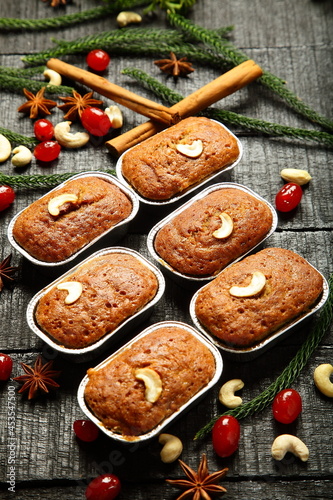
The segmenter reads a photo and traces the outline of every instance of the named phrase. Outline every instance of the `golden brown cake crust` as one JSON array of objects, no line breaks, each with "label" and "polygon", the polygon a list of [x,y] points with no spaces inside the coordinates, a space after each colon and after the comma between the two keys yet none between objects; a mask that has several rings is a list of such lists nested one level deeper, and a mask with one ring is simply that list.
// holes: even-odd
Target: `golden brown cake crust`
[{"label": "golden brown cake crust", "polygon": [[[13,237],[31,256],[44,262],[60,262],[65,260],[101,234],[129,216],[132,210],[132,202],[117,186],[98,177],[84,177],[69,182],[63,187],[34,202],[19,215],[13,227]],[[48,204],[49,200],[63,193],[70,193],[78,196],[78,202],[64,203],[58,216],[51,215],[48,210]]]},{"label": "golden brown cake crust", "polygon": [[[236,263],[227,268],[211,282],[199,291],[195,305],[195,312],[198,319],[209,332],[220,339],[228,346],[248,347],[265,338],[280,327],[290,322],[302,313],[306,312],[317,300],[323,289],[323,280],[321,275],[302,257],[289,250],[277,248],[267,248]],[[251,280],[251,276],[254,271],[260,271],[266,276],[266,285],[262,292],[253,297],[241,298],[232,296],[228,290],[233,286],[247,286]]]},{"label": "golden brown cake crust", "polygon": [[39,327],[58,343],[69,348],[83,348],[95,342],[116,328],[126,319],[141,309],[154,298],[158,289],[158,282],[154,273],[145,265],[134,256],[124,253],[112,253],[96,257],[81,266],[74,272],[67,277],[61,282],[78,281],[83,285],[83,292],[77,301],[69,305],[64,302],[67,295],[67,291],[59,289],[55,286],[41,298],[36,307],[35,318]]},{"label": "golden brown cake crust", "polygon": [[[190,186],[198,184],[214,172],[221,170],[234,162],[240,155],[237,140],[218,123],[203,117],[197,118],[191,117],[183,120],[177,124],[136,146],[124,154],[122,160],[122,173],[125,178],[140,195],[151,200],[167,200],[182,192]],[[201,140],[203,144],[203,152],[198,158],[190,158],[176,151],[176,144],[191,144],[197,140]]]},{"label": "golden brown cake crust", "polygon": [[[181,408],[191,397],[208,384],[215,374],[215,361],[212,353],[200,340],[183,328],[172,326],[167,326],[156,329],[134,343],[131,348],[124,351],[99,370],[88,370],[89,380],[85,389],[85,400],[91,410],[103,424],[108,429],[126,436],[138,436],[146,433],[154,428],[166,418]],[[152,404],[145,399],[145,387],[143,382],[135,378],[135,370],[144,367],[149,367],[158,373],[162,382],[162,392],[158,400]]]},{"label": "golden brown cake crust", "polygon": [[[212,192],[177,215],[157,232],[154,242],[155,250],[162,258],[166,262],[177,271],[183,274],[197,276],[213,276],[235,259],[247,252],[261,241],[271,229],[272,223],[272,212],[266,204],[243,190],[234,188],[224,188]],[[212,234],[221,227],[220,213],[227,213],[233,221],[233,231],[227,238],[219,239]]]}]

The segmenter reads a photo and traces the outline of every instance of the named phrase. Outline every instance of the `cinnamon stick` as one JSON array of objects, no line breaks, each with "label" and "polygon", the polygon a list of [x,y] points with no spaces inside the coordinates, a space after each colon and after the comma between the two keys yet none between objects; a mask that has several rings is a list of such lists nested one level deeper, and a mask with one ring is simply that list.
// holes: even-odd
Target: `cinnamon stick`
[{"label": "cinnamon stick", "polygon": [[103,77],[95,74],[62,61],[58,59],[52,58],[47,63],[47,67],[54,70],[60,74],[73,80],[81,83],[96,91],[100,94],[111,99],[116,102],[138,113],[151,119],[169,126],[174,124],[181,120],[178,111],[173,111],[167,107],[138,95],[110,82]]},{"label": "cinnamon stick", "polygon": [[[233,93],[247,85],[262,75],[262,69],[252,60],[247,60],[209,83],[188,96],[170,108],[168,109],[179,113],[183,118],[194,115],[225,97]],[[121,135],[110,140],[105,143],[110,152],[115,156],[119,156],[127,149],[150,137],[164,128],[151,121],[148,121]]]}]

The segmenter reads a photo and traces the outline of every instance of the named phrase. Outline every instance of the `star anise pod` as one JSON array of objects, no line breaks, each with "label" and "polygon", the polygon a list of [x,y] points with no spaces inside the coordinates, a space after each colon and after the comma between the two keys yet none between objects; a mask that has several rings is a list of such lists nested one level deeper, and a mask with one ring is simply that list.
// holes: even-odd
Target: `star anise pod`
[{"label": "star anise pod", "polygon": [[73,89],[73,97],[59,97],[66,104],[58,105],[59,109],[60,109],[67,113],[65,114],[63,119],[73,121],[80,117],[84,109],[91,107],[97,107],[102,105],[103,101],[96,99],[92,98],[94,92],[89,92],[83,96]]},{"label": "star anise pod", "polygon": [[217,484],[221,478],[225,476],[228,471],[228,468],[209,474],[207,466],[207,461],[206,454],[203,454],[197,473],[181,460],[179,460],[179,463],[186,475],[188,479],[174,480],[167,479],[166,481],[173,486],[186,490],[176,500],[183,500],[191,498],[194,500],[198,500],[202,499],[207,500],[211,500],[210,494],[216,495],[217,494],[224,494],[227,490],[223,487]]},{"label": "star anise pod", "polygon": [[170,52],[170,59],[163,59],[154,61],[154,64],[160,68],[162,72],[173,75],[175,77],[181,76],[185,76],[194,71],[192,67],[192,63],[187,62],[187,57],[184,57],[178,60],[176,56],[173,52]]},{"label": "star anise pod", "polygon": [[22,384],[23,384],[18,392],[21,393],[28,391],[28,400],[35,398],[39,392],[48,393],[50,388],[54,389],[60,387],[58,383],[53,380],[55,378],[59,376],[61,372],[52,370],[53,360],[43,364],[42,358],[39,354],[33,367],[21,362],[21,366],[26,374],[12,379]]},{"label": "star anise pod", "polygon": [[44,98],[44,95],[46,87],[42,87],[37,93],[36,95],[24,88],[23,91],[28,100],[24,104],[19,107],[17,111],[25,113],[30,113],[30,118],[33,119],[37,118],[38,115],[44,116],[46,115],[50,115],[50,109],[51,109],[57,106],[57,102]]},{"label": "star anise pod", "polygon": [[12,273],[13,275],[19,267],[14,267],[10,265],[12,254],[11,254],[5,258],[0,264],[0,293],[5,285],[6,285],[7,281],[13,281]]}]

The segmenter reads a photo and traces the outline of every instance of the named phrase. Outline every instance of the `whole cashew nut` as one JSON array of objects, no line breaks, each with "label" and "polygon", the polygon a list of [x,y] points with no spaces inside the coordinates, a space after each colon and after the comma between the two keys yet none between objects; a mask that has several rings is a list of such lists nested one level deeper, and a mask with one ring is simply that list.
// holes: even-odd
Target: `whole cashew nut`
[{"label": "whole cashew nut", "polygon": [[22,167],[27,165],[31,162],[32,158],[32,152],[26,147],[22,145],[21,145],[11,150],[14,155],[11,160],[11,163],[16,167]]},{"label": "whole cashew nut", "polygon": [[68,294],[65,299],[64,302],[69,305],[72,304],[78,300],[82,293],[83,289],[83,287],[81,283],[76,281],[67,281],[69,282],[64,282],[57,285],[57,289],[62,290],[64,290],[68,292]]},{"label": "whole cashew nut", "polygon": [[277,437],[274,441],[271,449],[272,457],[277,460],[282,460],[288,451],[292,453],[303,461],[307,461],[309,457],[309,451],[306,445],[296,436],[287,434],[284,434]]},{"label": "whole cashew nut", "polygon": [[0,134],[0,163],[1,163],[7,160],[9,157],[11,153],[11,145],[9,141],[4,135]]},{"label": "whole cashew nut", "polygon": [[116,21],[117,20],[118,27],[124,27],[132,23],[140,23],[142,20],[142,18],[138,13],[129,11],[123,11],[118,14]]},{"label": "whole cashew nut", "polygon": [[89,141],[90,137],[88,133],[84,132],[71,133],[70,130],[71,121],[64,121],[66,122],[61,122],[57,124],[54,128],[54,135],[56,140],[64,147],[70,148],[72,149],[81,147],[85,145]]},{"label": "whole cashew nut", "polygon": [[181,454],[183,449],[183,445],[180,439],[173,435],[164,433],[159,435],[159,443],[164,445],[160,453],[161,460],[165,463],[171,463],[175,461]]},{"label": "whole cashew nut", "polygon": [[186,144],[180,143],[176,145],[176,150],[182,154],[188,157],[192,158],[196,158],[200,156],[203,150],[203,144],[201,140],[200,139],[194,141],[190,144]]},{"label": "whole cashew nut", "polygon": [[159,398],[162,392],[162,382],[159,374],[154,370],[148,367],[140,368],[135,370],[135,378],[143,381],[145,386],[145,399],[151,403],[155,403]]},{"label": "whole cashew nut", "polygon": [[51,69],[46,69],[43,73],[44,76],[49,79],[49,84],[48,82],[47,86],[55,85],[53,86],[60,86],[62,82],[62,78],[60,74],[55,71]]},{"label": "whole cashew nut", "polygon": [[115,105],[111,105],[105,109],[105,112],[108,116],[114,129],[121,128],[123,124],[123,118],[122,113],[119,107]]},{"label": "whole cashew nut", "polygon": [[265,286],[266,282],[266,278],[264,274],[259,271],[254,271],[252,275],[251,281],[249,285],[244,287],[236,286],[232,286],[229,290],[230,294],[236,297],[248,297],[253,296],[257,294],[262,291]]},{"label": "whole cashew nut", "polygon": [[222,386],[219,392],[219,401],[225,406],[229,408],[236,408],[242,404],[242,398],[235,396],[234,392],[239,390],[244,387],[244,382],[240,379],[231,379]]},{"label": "whole cashew nut", "polygon": [[330,380],[330,377],[333,373],[333,366],[330,364],[320,364],[315,370],[313,375],[315,384],[319,391],[328,397],[333,397],[333,384]]},{"label": "whole cashew nut", "polygon": [[229,237],[233,230],[233,220],[227,213],[223,212],[219,215],[222,224],[220,228],[213,232],[213,236],[218,239],[223,239]]}]

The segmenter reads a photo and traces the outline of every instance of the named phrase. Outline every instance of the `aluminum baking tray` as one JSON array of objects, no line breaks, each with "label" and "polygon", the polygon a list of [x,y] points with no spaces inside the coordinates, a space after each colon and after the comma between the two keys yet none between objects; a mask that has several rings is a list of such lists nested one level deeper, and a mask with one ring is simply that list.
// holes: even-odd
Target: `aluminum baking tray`
[{"label": "aluminum baking tray", "polygon": [[[165,281],[163,275],[158,269],[139,253],[131,249],[120,247],[104,248],[96,252],[69,270],[46,287],[41,290],[32,298],[27,307],[26,316],[29,327],[37,336],[59,353],[76,362],[83,362],[96,356],[102,352],[114,342],[147,319],[152,312],[152,308],[157,304],[163,295],[165,290]],[[76,349],[65,347],[59,344],[45,332],[39,328],[35,318],[35,311],[39,301],[48,291],[74,272],[83,264],[87,263],[95,257],[106,255],[111,253],[119,253],[128,254],[136,258],[153,272],[158,281],[158,289],[154,298],[139,311],[125,320],[115,329],[107,334],[96,342],[86,347]]]},{"label": "aluminum baking tray", "polygon": [[162,258],[158,254],[155,249],[154,243],[157,233],[167,224],[177,216],[198,201],[204,198],[212,192],[228,188],[238,189],[247,193],[266,204],[272,215],[272,224],[269,231],[260,242],[259,242],[246,252],[239,256],[229,263],[226,267],[240,260],[259,246],[269,237],[273,234],[276,229],[278,222],[278,217],[276,212],[272,205],[266,200],[246,186],[230,182],[226,182],[222,183],[216,184],[207,188],[192,198],[156,224],[148,233],[147,242],[148,249],[152,257],[169,276],[181,284],[185,282],[192,282],[198,284],[210,281],[216,277],[219,273],[211,276],[194,276],[181,273],[175,269]]},{"label": "aluminum baking tray", "polygon": [[[116,174],[119,180],[129,189],[135,192],[141,202],[145,204],[152,205],[162,206],[179,201],[186,196],[207,184],[226,172],[232,170],[240,161],[242,157],[243,153],[243,147],[241,143],[237,137],[225,126],[221,123],[215,120],[210,120],[217,123],[231,134],[236,140],[238,145],[239,151],[239,155],[236,161],[230,165],[214,173],[207,177],[202,181],[187,188],[187,189],[167,200],[151,200],[140,195],[126,179],[122,173],[122,162],[123,158],[128,151],[139,146],[139,143],[123,153],[119,158],[116,165]],[[157,133],[162,134],[166,130]]]},{"label": "aluminum baking tray", "polygon": [[268,350],[287,337],[300,327],[302,322],[304,322],[321,309],[328,298],[329,290],[328,283],[324,276],[320,273],[323,279],[323,290],[315,305],[308,311],[302,314],[280,329],[274,332],[264,339],[250,347],[245,348],[237,347],[231,347],[222,342],[220,339],[213,335],[201,324],[196,315],[195,310],[195,304],[199,293],[208,283],[195,292],[191,300],[189,308],[191,318],[196,328],[204,335],[218,348],[222,351],[224,356],[235,361],[246,362],[254,359],[261,355]]},{"label": "aluminum baking tray", "polygon": [[170,424],[187,411],[203,397],[219,380],[223,369],[223,363],[221,355],[217,348],[202,335],[191,326],[181,322],[175,321],[163,321],[147,328],[129,342],[99,364],[95,368],[95,370],[101,369],[119,354],[125,350],[131,348],[132,344],[141,338],[158,329],[165,327],[180,327],[185,329],[198,339],[210,350],[214,357],[216,367],[215,374],[208,384],[191,398],[188,402],[150,431],[142,435],[129,437],[123,436],[105,428],[103,424],[92,412],[86,404],[84,395],[85,389],[89,379],[87,374],[80,383],[78,390],[78,401],[81,408],[85,415],[90,419],[109,437],[117,441],[130,444],[134,442],[140,443],[145,442],[155,437]]},{"label": "aluminum baking tray", "polygon": [[96,171],[88,171],[74,176],[59,185],[40,198],[41,199],[50,193],[55,191],[65,186],[70,182],[78,178],[97,177],[117,186],[130,200],[132,204],[132,210],[130,215],[125,219],[95,238],[83,247],[66,259],[59,262],[45,262],[35,258],[31,255],[23,248],[18,244],[13,235],[13,228],[17,218],[25,209],[16,214],[8,226],[8,238],[10,243],[13,247],[33,264],[47,268],[69,268],[75,259],[86,257],[92,250],[96,250],[99,247],[116,243],[121,238],[126,234],[130,222],[136,215],[139,209],[139,202],[138,198],[133,191],[128,188],[118,181],[116,177],[109,174]]}]

